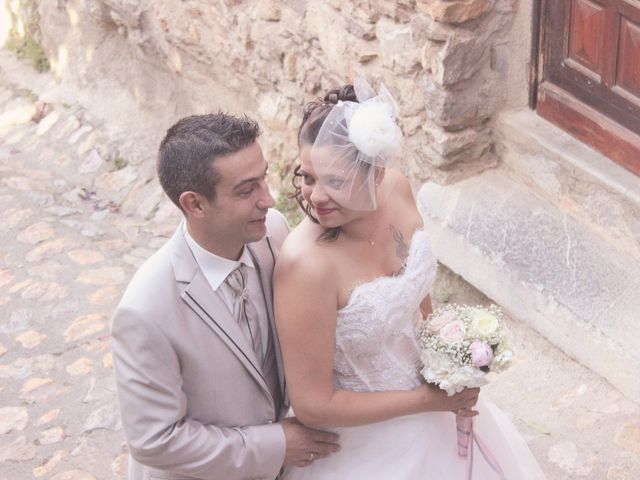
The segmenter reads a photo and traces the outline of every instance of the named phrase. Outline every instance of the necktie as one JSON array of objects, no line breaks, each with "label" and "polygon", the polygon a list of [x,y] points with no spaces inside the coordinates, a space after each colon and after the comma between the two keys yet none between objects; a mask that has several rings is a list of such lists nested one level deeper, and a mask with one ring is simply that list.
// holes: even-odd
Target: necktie
[{"label": "necktie", "polygon": [[262,362],[264,353],[262,346],[262,337],[257,313],[253,304],[249,298],[249,292],[247,288],[247,265],[241,264],[228,275],[226,281],[233,291],[234,297],[233,313],[247,339],[252,346],[259,361]]}]

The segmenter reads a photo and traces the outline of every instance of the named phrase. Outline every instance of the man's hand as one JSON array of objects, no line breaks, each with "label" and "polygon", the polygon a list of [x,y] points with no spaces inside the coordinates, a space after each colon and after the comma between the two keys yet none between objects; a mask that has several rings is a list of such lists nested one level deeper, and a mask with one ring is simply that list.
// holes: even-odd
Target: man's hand
[{"label": "man's hand", "polygon": [[286,452],[284,465],[289,465],[303,467],[310,465],[315,460],[319,458],[323,458],[334,452],[338,451],[340,447],[338,443],[339,438],[336,434],[306,427],[294,417],[283,419],[281,422],[285,435],[286,441]]}]

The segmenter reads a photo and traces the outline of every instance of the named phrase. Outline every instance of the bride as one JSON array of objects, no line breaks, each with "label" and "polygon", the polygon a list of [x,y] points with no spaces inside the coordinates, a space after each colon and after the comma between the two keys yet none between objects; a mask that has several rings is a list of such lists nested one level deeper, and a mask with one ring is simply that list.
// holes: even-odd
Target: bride
[{"label": "bride", "polygon": [[[431,312],[430,292],[435,278],[436,263],[407,179],[392,164],[400,157],[402,135],[396,123],[397,105],[385,88],[377,95],[367,84],[355,85],[330,91],[321,102],[307,103],[299,131],[300,164],[295,171],[296,197],[308,216],[289,236],[281,249],[274,276],[276,319],[291,404],[299,420],[309,426],[335,431],[340,435],[341,451],[317,460],[312,452],[306,467],[285,469],[284,479],[398,479],[495,479],[518,480],[545,478],[517,430],[496,407],[478,400],[479,388],[467,389],[450,397],[437,387],[425,384],[420,375],[420,356],[414,333],[417,322]],[[458,457],[455,414],[475,417],[474,429],[485,448],[474,447],[467,459]]]}]

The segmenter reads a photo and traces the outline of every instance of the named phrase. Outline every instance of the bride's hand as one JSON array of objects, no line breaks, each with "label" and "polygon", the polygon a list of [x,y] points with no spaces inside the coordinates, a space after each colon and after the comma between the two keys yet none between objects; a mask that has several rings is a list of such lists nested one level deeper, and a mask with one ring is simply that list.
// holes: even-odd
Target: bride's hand
[{"label": "bride's hand", "polygon": [[478,415],[477,411],[472,408],[477,404],[480,388],[468,388],[449,397],[446,392],[431,384],[425,384],[420,388],[424,389],[425,406],[427,411],[450,411],[457,414],[468,417],[472,417]]}]

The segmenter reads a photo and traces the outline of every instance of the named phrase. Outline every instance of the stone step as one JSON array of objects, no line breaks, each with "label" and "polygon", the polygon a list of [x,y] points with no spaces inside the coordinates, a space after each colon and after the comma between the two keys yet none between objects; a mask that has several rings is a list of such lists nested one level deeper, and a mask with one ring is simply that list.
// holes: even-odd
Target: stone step
[{"label": "stone step", "polygon": [[572,217],[509,176],[504,170],[496,169],[452,185],[425,184],[419,192],[418,201],[438,259],[497,303],[517,319],[525,322],[571,357],[604,377],[633,401],[640,403],[640,270],[640,262],[631,256],[611,247],[606,241]]},{"label": "stone step", "polygon": [[527,109],[502,112],[498,117],[494,126],[497,152],[503,169],[516,179],[550,202],[557,208],[607,240],[613,246],[640,261],[640,178],[616,164],[598,152],[579,142],[562,130],[538,116],[535,112]]}]

